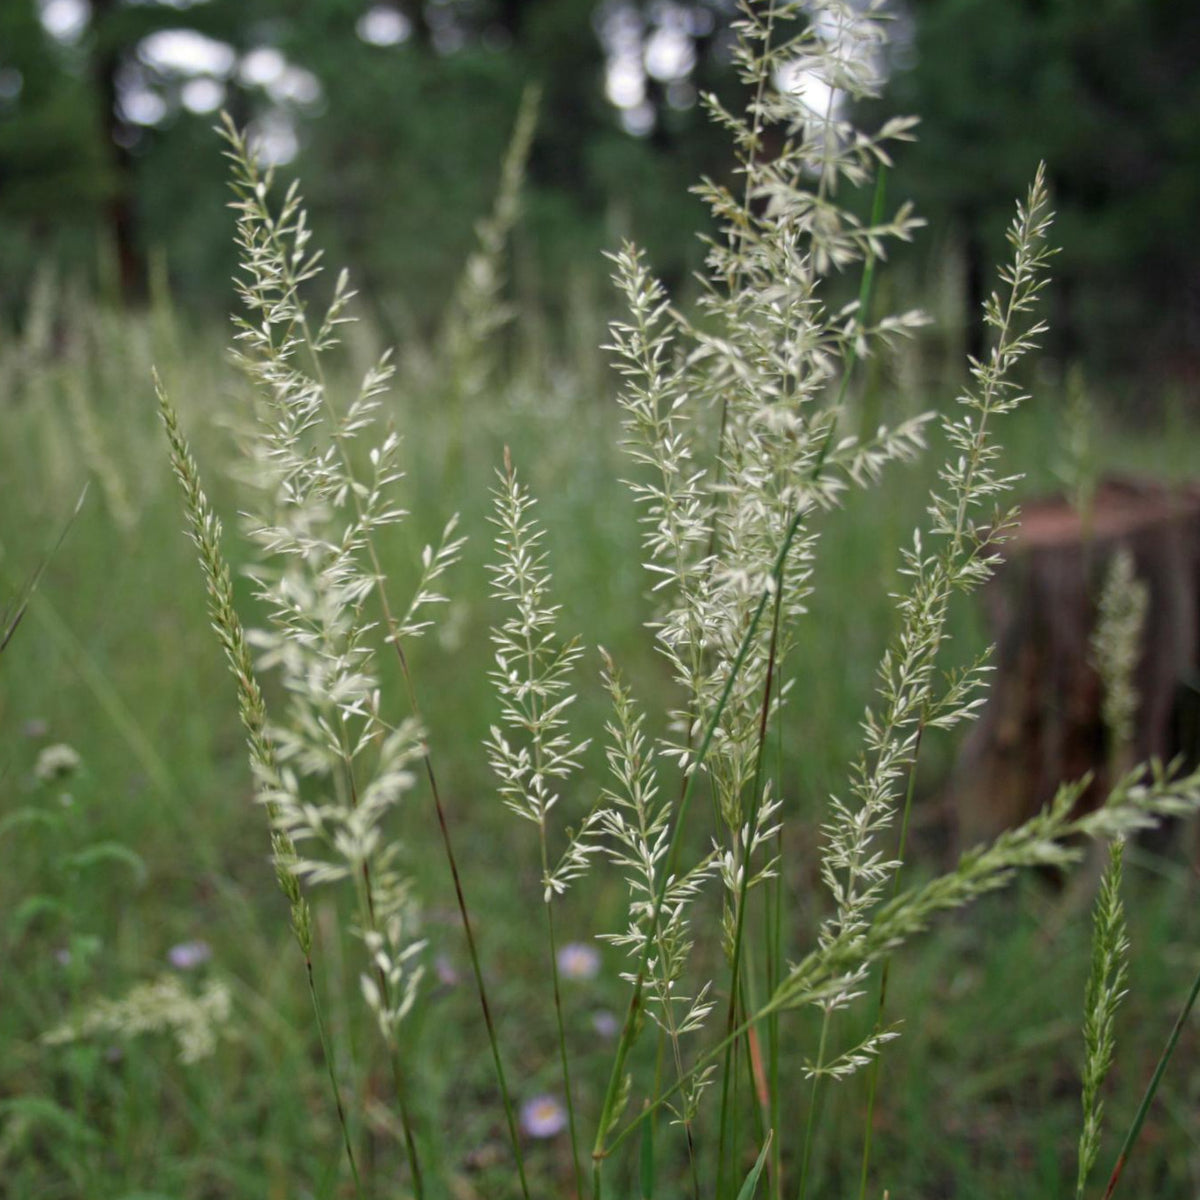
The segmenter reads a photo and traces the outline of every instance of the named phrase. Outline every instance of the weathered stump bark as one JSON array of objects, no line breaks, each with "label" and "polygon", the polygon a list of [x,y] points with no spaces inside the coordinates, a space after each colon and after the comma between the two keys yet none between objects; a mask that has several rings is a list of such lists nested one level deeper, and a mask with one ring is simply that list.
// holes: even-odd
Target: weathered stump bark
[{"label": "weathered stump bark", "polygon": [[1098,488],[1088,523],[1060,497],[1025,504],[1018,532],[1005,547],[1005,560],[982,595],[995,649],[990,698],[961,752],[953,774],[951,800],[962,844],[971,844],[1031,817],[1053,796],[1060,782],[1092,772],[1095,779],[1080,805],[1096,805],[1110,784],[1109,745],[1101,715],[1102,687],[1091,660],[1097,600],[1115,550],[1126,546],[1149,595],[1135,684],[1141,698],[1130,758],[1195,756],[1200,672],[1200,485],[1172,489],[1146,480],[1110,479]]}]

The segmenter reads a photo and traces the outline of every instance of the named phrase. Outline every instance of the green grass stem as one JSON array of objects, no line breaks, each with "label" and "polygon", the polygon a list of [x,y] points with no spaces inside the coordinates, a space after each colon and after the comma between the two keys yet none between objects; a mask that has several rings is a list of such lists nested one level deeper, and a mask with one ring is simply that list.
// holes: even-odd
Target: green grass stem
[{"label": "green grass stem", "polygon": [[[774,587],[764,588],[741,642],[718,702],[709,721],[693,762],[672,830],[664,869],[650,923],[657,926],[669,881],[675,872],[682,830],[700,772],[737,678],[750,651],[760,620],[773,591],[778,588],[784,564],[804,515],[801,511],[791,521],[774,562],[772,576]],[[614,1109],[623,1077],[625,1060],[632,1044],[635,1026],[642,1000],[641,995],[651,946],[648,940],[643,950],[599,1119],[593,1154],[593,1200],[601,1200],[601,1165],[608,1152],[606,1145],[607,1134],[614,1118]]]},{"label": "green grass stem", "polygon": [[1200,971],[1198,971],[1186,1000],[1176,1020],[1140,1102],[1132,1123],[1124,1139],[1103,1195],[1103,1200],[1110,1200],[1114,1194],[1139,1136],[1163,1077],[1178,1044],[1180,1037],[1200,993]]}]

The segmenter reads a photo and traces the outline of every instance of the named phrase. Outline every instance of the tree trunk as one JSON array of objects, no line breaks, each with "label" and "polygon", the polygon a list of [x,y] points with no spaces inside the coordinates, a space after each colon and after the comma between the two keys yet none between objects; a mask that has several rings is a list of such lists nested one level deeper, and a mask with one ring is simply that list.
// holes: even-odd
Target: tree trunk
[{"label": "tree trunk", "polygon": [[117,262],[118,282],[121,298],[126,301],[144,299],[147,277],[146,265],[138,234],[137,210],[133,178],[133,160],[128,148],[129,130],[119,116],[117,79],[125,49],[110,36],[108,26],[117,7],[117,0],[93,0],[93,21],[98,49],[93,64],[93,73],[101,108],[101,126],[113,172],[113,186],[108,206],[109,226]]},{"label": "tree trunk", "polygon": [[1129,759],[1196,757],[1200,659],[1200,485],[1175,490],[1147,480],[1111,480],[1100,484],[1087,522],[1060,497],[1037,501],[1024,507],[1019,531],[1006,547],[1006,559],[983,595],[995,653],[990,699],[960,753],[953,775],[950,798],[962,845],[970,845],[1032,817],[1052,798],[1060,782],[1095,776],[1080,805],[1095,806],[1110,786],[1110,746],[1101,716],[1102,686],[1092,662],[1091,640],[1095,625],[1097,600],[1115,550],[1125,546],[1134,558],[1136,576],[1148,589],[1148,604],[1134,681],[1140,700]]},{"label": "tree trunk", "polygon": [[963,248],[965,261],[964,298],[966,323],[965,343],[968,356],[977,361],[984,361],[986,349],[986,327],[983,317],[983,308],[987,298],[985,253],[980,227],[981,217],[973,207],[967,207],[962,219],[965,232]]}]

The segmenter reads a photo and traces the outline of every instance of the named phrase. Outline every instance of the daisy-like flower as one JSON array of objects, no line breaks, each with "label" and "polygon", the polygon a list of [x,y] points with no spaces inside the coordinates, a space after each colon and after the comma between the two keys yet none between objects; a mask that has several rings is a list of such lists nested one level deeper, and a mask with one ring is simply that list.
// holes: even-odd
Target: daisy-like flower
[{"label": "daisy-like flower", "polygon": [[556,1097],[547,1094],[533,1097],[522,1105],[520,1117],[521,1128],[527,1136],[539,1139],[546,1139],[556,1136],[566,1127],[567,1115],[564,1106]]},{"label": "daisy-like flower", "polygon": [[191,940],[174,945],[168,950],[167,957],[169,964],[179,970],[191,970],[209,961],[212,956],[211,948],[208,943],[202,940]]},{"label": "daisy-like flower", "polygon": [[590,980],[598,974],[600,966],[600,955],[596,948],[586,943],[571,942],[564,945],[557,951],[557,962],[558,970],[564,978],[575,980]]},{"label": "daisy-like flower", "polygon": [[620,1029],[618,1019],[614,1013],[605,1009],[594,1011],[591,1017],[591,1024],[595,1033],[605,1039],[611,1039],[615,1037]]}]

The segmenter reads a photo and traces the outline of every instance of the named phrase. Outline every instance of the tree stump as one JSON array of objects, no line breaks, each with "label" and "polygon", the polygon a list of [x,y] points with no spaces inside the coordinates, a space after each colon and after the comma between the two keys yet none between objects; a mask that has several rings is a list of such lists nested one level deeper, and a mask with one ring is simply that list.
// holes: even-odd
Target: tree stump
[{"label": "tree stump", "polygon": [[1098,597],[1114,553],[1123,546],[1132,554],[1136,575],[1149,592],[1135,681],[1140,700],[1129,760],[1196,758],[1200,707],[1200,484],[1175,489],[1147,480],[1113,478],[1098,486],[1087,522],[1061,496],[1025,504],[1018,529],[1005,547],[1005,559],[983,593],[986,617],[995,647],[990,696],[960,753],[953,772],[950,796],[961,845],[971,845],[1034,816],[1053,796],[1060,783],[1093,773],[1093,782],[1079,804],[1094,808],[1112,782],[1108,738],[1101,716],[1102,686],[1092,662],[1091,640],[1095,626]]}]

